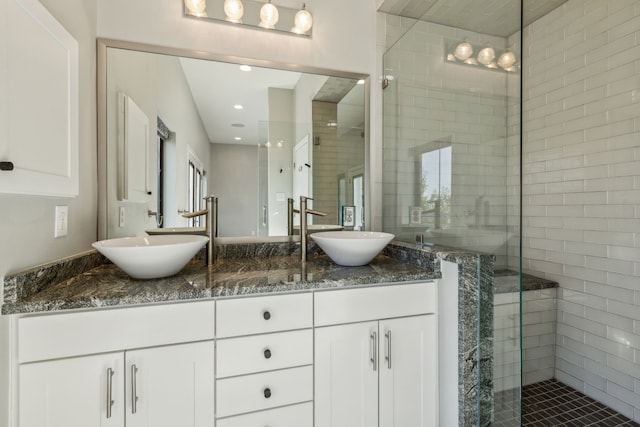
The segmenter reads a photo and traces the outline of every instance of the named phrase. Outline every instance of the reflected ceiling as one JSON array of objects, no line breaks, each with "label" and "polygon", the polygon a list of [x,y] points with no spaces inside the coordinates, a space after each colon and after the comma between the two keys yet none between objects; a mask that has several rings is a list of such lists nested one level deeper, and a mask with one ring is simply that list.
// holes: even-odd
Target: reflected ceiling
[{"label": "reflected ceiling", "polygon": [[[468,0],[379,0],[379,11],[410,18],[431,22],[484,34],[502,37],[507,37],[520,30],[520,5],[518,0],[492,0],[488,1]],[[568,0],[524,0],[524,25],[526,26],[555,9]]]}]

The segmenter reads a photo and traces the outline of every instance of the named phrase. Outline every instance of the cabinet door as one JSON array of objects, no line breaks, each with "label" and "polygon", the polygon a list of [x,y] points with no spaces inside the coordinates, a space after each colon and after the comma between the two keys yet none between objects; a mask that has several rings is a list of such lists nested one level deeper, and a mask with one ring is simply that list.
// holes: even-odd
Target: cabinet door
[{"label": "cabinet door", "polygon": [[380,400],[380,427],[437,427],[437,365],[436,326],[434,314],[381,321],[379,346],[380,364],[379,378]]},{"label": "cabinet door", "polygon": [[79,190],[79,108],[78,43],[38,0],[0,0],[0,127],[2,134],[0,141],[0,162],[5,162],[5,169],[12,163],[12,170],[0,170],[0,193],[28,194],[71,197],[77,195]]},{"label": "cabinet door", "polygon": [[20,427],[124,427],[124,358],[123,353],[107,354],[34,363],[20,365],[19,371],[20,379],[19,407]]},{"label": "cabinet door", "polygon": [[315,427],[369,427],[378,425],[378,375],[379,361],[377,357],[378,322],[367,322],[319,328],[315,328]]},{"label": "cabinet door", "polygon": [[127,427],[174,427],[178,426],[209,427],[214,424],[214,344],[212,340],[198,343],[184,344],[130,351],[126,351],[126,419]]}]

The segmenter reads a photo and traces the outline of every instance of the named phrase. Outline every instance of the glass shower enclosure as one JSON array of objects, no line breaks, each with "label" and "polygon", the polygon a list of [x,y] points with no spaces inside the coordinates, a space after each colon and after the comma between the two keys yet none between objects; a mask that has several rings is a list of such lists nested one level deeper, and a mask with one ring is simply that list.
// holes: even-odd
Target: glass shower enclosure
[{"label": "glass shower enclosure", "polygon": [[478,266],[478,275],[488,267],[493,273],[492,295],[483,295],[493,299],[492,312],[478,312],[479,319],[492,319],[493,330],[484,332],[489,340],[482,345],[478,341],[477,363],[481,371],[476,379],[479,393],[490,393],[490,405],[478,398],[477,420],[464,419],[464,425],[520,426],[521,400],[520,230],[521,110],[521,1],[483,2],[466,0],[454,2],[424,2],[424,13],[413,18],[388,16],[386,20],[387,49],[383,57],[384,136],[383,147],[383,229],[396,235],[397,240],[414,243],[417,238],[434,245],[432,249],[451,248],[492,255],[492,266]]}]

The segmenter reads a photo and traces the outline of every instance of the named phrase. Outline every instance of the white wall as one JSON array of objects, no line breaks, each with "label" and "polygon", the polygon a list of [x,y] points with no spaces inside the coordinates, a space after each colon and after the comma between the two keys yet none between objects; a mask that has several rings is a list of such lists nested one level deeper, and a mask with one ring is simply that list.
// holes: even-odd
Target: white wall
[{"label": "white wall", "polygon": [[523,211],[523,265],[526,272],[559,281],[557,323],[556,377],[637,421],[640,417],[640,117],[638,66],[640,55],[640,4],[635,0],[571,0],[525,29],[524,36],[527,55],[523,59],[524,68]]},{"label": "white wall", "polygon": [[[187,226],[187,220],[178,215],[177,210],[187,210],[189,206],[188,199],[188,149],[203,163],[204,169],[209,174],[209,140],[199,115],[179,59],[171,56],[151,54],[121,49],[109,49],[107,56],[109,68],[107,82],[107,114],[108,118],[107,141],[108,170],[107,175],[107,216],[108,238],[124,237],[136,235],[146,235],[145,229],[156,228],[156,217],[148,217],[147,210],[157,211],[157,167],[157,117],[160,117],[172,133],[171,139],[175,142],[175,177],[174,192],[165,190],[165,197],[173,199],[177,209],[166,213],[172,219],[165,222],[165,226],[170,227]],[[146,201],[118,201],[117,186],[118,141],[117,96],[120,91],[130,97],[142,110],[149,119],[148,157],[150,162],[149,183],[152,194],[144,197]],[[119,227],[119,207],[126,209],[124,227]]]}]

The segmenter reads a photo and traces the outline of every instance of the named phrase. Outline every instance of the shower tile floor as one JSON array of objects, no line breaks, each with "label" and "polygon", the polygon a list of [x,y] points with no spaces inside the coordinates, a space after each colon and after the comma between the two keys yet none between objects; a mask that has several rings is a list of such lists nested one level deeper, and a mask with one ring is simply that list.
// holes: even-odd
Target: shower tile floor
[{"label": "shower tile floor", "polygon": [[[545,426],[556,427],[564,426],[573,427],[589,426],[606,427],[611,426],[640,427],[639,424],[588,397],[582,393],[554,379],[529,385],[523,388],[523,427],[541,427]],[[516,390],[497,393],[495,397],[495,427],[514,427],[519,425],[519,415],[520,407]]]}]

